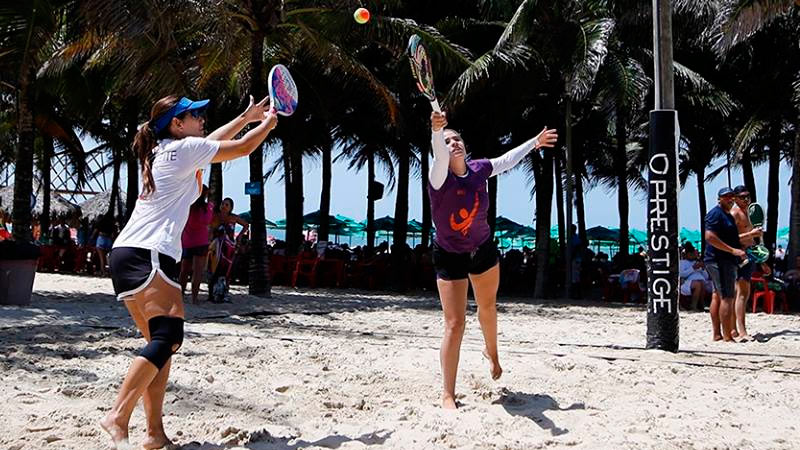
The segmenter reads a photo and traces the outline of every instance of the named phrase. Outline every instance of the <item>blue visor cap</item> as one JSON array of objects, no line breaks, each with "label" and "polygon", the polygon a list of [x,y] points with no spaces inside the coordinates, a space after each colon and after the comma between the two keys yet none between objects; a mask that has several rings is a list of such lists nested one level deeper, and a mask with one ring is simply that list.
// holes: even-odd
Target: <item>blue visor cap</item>
[{"label": "blue visor cap", "polygon": [[208,100],[193,101],[183,96],[173,107],[157,118],[151,126],[155,134],[157,135],[169,126],[170,121],[175,117],[187,111],[202,109],[206,108],[210,101]]}]

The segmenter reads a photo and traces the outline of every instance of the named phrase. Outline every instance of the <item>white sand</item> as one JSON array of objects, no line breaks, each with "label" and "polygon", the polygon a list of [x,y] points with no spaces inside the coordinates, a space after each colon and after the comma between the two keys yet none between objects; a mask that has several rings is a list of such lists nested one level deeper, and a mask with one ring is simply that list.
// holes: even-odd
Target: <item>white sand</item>
[{"label": "white sand", "polygon": [[[469,312],[457,387],[463,407],[456,413],[439,410],[440,378],[438,355],[442,318],[436,296],[410,297],[348,291],[274,289],[273,299],[264,300],[237,293],[233,305],[187,306],[187,338],[174,363],[166,398],[164,422],[169,435],[186,449],[396,448],[401,449],[674,448],[697,449],[800,449],[800,316],[749,314],[749,328],[762,341],[742,344],[711,343],[707,314],[682,313],[680,354],[644,350],[645,315],[642,308],[585,304],[525,303],[520,299],[500,299],[501,361],[506,373],[498,383],[490,380],[487,363],[481,358],[482,339],[473,306]],[[32,307],[0,307],[0,449],[107,449],[109,440],[96,424],[110,406],[133,355],[143,344],[123,306],[113,300],[110,280],[37,273]],[[131,440],[138,443],[144,434],[144,418],[140,405],[132,417]]]}]

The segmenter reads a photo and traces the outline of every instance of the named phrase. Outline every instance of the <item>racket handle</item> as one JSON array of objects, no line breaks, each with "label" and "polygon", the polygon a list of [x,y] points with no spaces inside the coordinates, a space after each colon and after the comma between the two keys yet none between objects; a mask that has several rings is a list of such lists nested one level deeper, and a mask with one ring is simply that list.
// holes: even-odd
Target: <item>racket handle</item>
[{"label": "racket handle", "polygon": [[432,108],[435,111],[441,113],[442,111],[439,104],[437,99],[434,98],[434,99],[430,101]]}]

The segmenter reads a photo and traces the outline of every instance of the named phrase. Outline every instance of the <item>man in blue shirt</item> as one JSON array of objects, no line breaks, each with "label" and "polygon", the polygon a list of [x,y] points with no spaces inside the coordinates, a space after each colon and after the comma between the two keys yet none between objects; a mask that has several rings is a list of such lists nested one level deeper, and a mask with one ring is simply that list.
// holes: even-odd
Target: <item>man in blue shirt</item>
[{"label": "man in blue shirt", "polygon": [[725,186],[718,193],[718,205],[709,211],[705,218],[705,239],[707,244],[704,259],[705,265],[714,285],[714,293],[710,310],[712,322],[713,340],[733,341],[731,323],[738,267],[739,262],[746,258],[745,253],[741,248],[738,229],[735,220],[730,211],[734,203],[734,191]]}]

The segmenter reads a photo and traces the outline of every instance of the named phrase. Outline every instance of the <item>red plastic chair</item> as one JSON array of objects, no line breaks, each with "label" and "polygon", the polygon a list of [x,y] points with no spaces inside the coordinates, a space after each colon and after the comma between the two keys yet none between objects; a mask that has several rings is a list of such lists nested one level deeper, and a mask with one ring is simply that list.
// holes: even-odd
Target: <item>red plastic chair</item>
[{"label": "red plastic chair", "polygon": [[312,288],[316,287],[317,281],[317,269],[319,258],[313,252],[303,252],[297,259],[296,267],[292,276],[292,287],[297,287],[298,278],[302,278],[306,280]]},{"label": "red plastic chair", "polygon": [[753,286],[760,285],[760,289],[753,290],[753,300],[752,313],[756,312],[759,301],[763,301],[763,310],[768,314],[773,314],[776,297],[782,301],[782,309],[784,313],[788,312],[788,304],[786,296],[784,292],[776,292],[770,289],[766,279],[759,277],[751,277],[751,284]]}]

